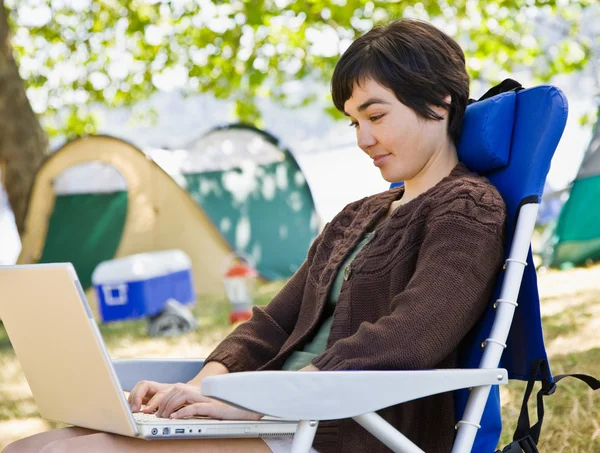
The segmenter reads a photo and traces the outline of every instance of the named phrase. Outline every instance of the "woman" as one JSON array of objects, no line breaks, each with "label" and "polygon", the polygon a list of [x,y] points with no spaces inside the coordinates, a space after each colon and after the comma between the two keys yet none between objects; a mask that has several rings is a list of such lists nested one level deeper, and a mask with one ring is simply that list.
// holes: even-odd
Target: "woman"
[{"label": "woman", "polygon": [[[197,377],[187,384],[170,385],[153,382],[139,382],[128,397],[133,411],[155,412],[160,417],[182,418],[197,415],[228,419],[257,419],[261,416],[201,396],[199,390],[203,377],[231,372],[276,369],[313,371],[324,370],[396,370],[456,367],[461,343],[481,315],[491,295],[504,252],[505,203],[492,185],[459,163],[456,150],[469,93],[469,82],[463,52],[455,41],[427,23],[401,19],[388,26],[374,29],[354,42],[339,60],[332,81],[333,104],[349,118],[359,145],[388,182],[404,181],[404,186],[354,202],[337,215],[314,242],[303,265],[267,307],[255,309],[252,319],[241,325],[216,348]],[[171,452],[288,452],[292,441],[251,439],[189,440],[148,442],[74,428],[35,435],[6,447],[5,453],[70,451]],[[453,441],[455,420],[452,394],[440,394],[379,411],[381,415],[427,452],[449,452]],[[383,452],[389,450],[351,420],[321,422],[313,447],[319,452]]]}]

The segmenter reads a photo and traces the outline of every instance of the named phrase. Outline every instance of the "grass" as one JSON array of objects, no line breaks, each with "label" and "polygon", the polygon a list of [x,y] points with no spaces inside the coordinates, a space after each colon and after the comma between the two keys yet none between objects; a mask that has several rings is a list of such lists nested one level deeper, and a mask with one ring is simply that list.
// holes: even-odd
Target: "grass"
[{"label": "grass", "polygon": [[[577,372],[600,376],[600,273],[600,265],[592,268],[541,272],[539,282],[546,342],[554,374]],[[203,299],[192,309],[201,326],[196,331],[179,337],[154,339],[146,336],[146,321],[121,322],[100,326],[101,331],[111,357],[205,357],[231,329],[227,322],[228,304],[224,298],[212,297]],[[557,453],[595,453],[600,451],[600,419],[595,408],[600,406],[600,392],[593,392],[580,382],[573,379],[560,382],[558,392],[545,400],[546,413],[539,450]],[[0,448],[16,439],[61,425],[45,421],[41,418],[4,329],[0,323]],[[509,385],[501,388],[504,426],[500,445],[509,443],[515,428],[526,383],[512,381]],[[273,283],[257,288],[256,304],[266,304],[281,287],[283,283]],[[534,405],[529,405],[532,421],[536,420]]]}]

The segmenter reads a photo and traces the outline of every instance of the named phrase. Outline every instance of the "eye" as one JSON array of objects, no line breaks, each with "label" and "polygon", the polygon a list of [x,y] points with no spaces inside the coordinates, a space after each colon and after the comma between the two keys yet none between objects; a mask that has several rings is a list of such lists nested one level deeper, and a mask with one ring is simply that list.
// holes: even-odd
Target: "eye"
[{"label": "eye", "polygon": [[384,117],[385,115],[381,114],[383,115],[376,115],[369,117],[370,121],[374,122]]},{"label": "eye", "polygon": [[356,128],[358,126],[358,122],[352,122],[349,124],[349,128],[350,127]]}]

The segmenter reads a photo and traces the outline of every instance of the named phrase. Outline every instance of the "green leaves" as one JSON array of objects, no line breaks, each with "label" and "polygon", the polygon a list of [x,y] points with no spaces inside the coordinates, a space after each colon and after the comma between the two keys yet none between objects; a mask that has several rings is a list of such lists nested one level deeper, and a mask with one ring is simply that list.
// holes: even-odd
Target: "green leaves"
[{"label": "green leaves", "polygon": [[[328,83],[339,56],[351,41],[375,25],[384,24],[398,17],[415,17],[431,21],[455,37],[465,49],[468,68],[472,78],[495,82],[515,70],[530,69],[538,80],[547,80],[555,74],[580,70],[592,59],[598,59],[600,43],[580,33],[581,18],[591,9],[586,9],[591,2],[543,0],[423,0],[417,3],[406,0],[373,1],[355,0],[236,0],[230,1],[201,0],[5,0],[13,33],[12,42],[22,75],[31,96],[36,95],[36,109],[44,118],[54,118],[50,132],[74,134],[93,132],[95,122],[82,108],[92,101],[111,106],[130,105],[149,96],[158,89],[176,89],[188,94],[206,92],[234,102],[237,120],[260,124],[260,113],[256,106],[258,97],[268,97],[290,105],[304,105],[316,99],[314,91],[303,93],[300,99],[291,100],[284,88],[287,83],[308,77]],[[56,120],[58,111],[70,113]]]}]

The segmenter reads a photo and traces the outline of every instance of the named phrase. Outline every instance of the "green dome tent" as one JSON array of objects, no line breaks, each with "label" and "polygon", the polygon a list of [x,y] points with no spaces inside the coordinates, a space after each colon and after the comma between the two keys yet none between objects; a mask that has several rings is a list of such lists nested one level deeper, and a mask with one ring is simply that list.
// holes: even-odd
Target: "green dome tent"
[{"label": "green dome tent", "polygon": [[77,270],[83,288],[91,288],[91,276],[97,264],[114,257],[121,241],[125,225],[129,199],[126,180],[111,164],[96,161],[80,162],[68,168],[54,178],[55,203],[49,220],[47,233],[39,263],[71,262]]},{"label": "green dome tent", "polygon": [[310,189],[299,166],[290,152],[280,147],[276,138],[265,132],[249,126],[237,124],[215,129],[185,147],[189,154],[182,164],[182,173],[186,180],[187,189],[191,196],[209,217],[235,251],[250,259],[264,278],[273,279],[289,277],[295,272],[304,260],[308,249],[320,226]]},{"label": "green dome tent", "polygon": [[569,197],[562,209],[554,233],[554,245],[550,266],[555,267],[561,267],[573,265],[581,265],[595,261],[600,260],[600,107],[599,115],[593,131],[592,139],[585,153],[576,178],[571,187]]},{"label": "green dome tent", "polygon": [[144,252],[179,249],[185,252],[191,259],[195,290],[200,294],[221,294],[224,290],[222,264],[233,251],[208,217],[170,175],[147,154],[125,141],[110,136],[90,136],[72,140],[51,155],[38,171],[29,200],[19,264],[69,261],[73,263],[89,299],[94,299],[94,292],[90,290],[92,272],[101,261]]}]

